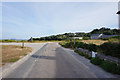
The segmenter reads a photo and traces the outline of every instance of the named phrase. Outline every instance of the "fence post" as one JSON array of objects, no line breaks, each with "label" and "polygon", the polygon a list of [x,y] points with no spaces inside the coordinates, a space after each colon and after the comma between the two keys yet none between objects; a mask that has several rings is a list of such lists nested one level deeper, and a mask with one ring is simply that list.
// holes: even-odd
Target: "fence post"
[{"label": "fence post", "polygon": [[96,57],[96,55],[97,53],[93,51],[92,52],[92,57]]},{"label": "fence post", "polygon": [[22,42],[22,48],[24,48],[24,42]]}]

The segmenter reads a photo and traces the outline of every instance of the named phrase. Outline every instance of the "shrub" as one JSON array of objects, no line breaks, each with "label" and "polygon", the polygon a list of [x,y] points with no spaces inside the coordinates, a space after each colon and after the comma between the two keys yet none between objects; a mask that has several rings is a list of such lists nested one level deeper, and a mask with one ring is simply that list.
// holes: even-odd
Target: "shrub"
[{"label": "shrub", "polygon": [[120,58],[120,53],[119,55],[120,49],[120,43],[116,43],[108,42],[106,43],[105,43],[99,46],[97,51],[106,55],[110,55],[111,56]]},{"label": "shrub", "polygon": [[2,42],[17,42],[17,40],[13,40],[6,39],[2,40]]},{"label": "shrub", "polygon": [[88,50],[91,51],[95,51],[96,53],[97,49],[97,45],[93,44],[89,44],[88,47],[89,45]]},{"label": "shrub", "polygon": [[83,37],[83,40],[89,40],[91,38],[89,37]]},{"label": "shrub", "polygon": [[98,65],[106,71],[109,72],[116,74],[120,74],[120,67],[115,63],[104,60],[99,59],[101,58],[96,57],[94,58],[93,58],[89,61],[92,63],[96,65]]},{"label": "shrub", "polygon": [[101,65],[100,65],[105,71],[117,74],[120,74],[120,68],[117,66],[118,65],[112,62],[107,61],[103,61]]},{"label": "shrub", "polygon": [[88,55],[83,53],[83,52],[76,50],[73,51],[77,53],[82,56],[83,56],[88,59],[90,59],[92,58],[88,56]]},{"label": "shrub", "polygon": [[26,40],[22,40],[19,42],[28,42]]},{"label": "shrub", "polygon": [[70,44],[72,43],[67,43],[63,46],[66,48],[72,48],[72,44],[74,43]]},{"label": "shrub", "polygon": [[96,65],[100,65],[101,64],[103,60],[99,59],[101,58],[96,57],[94,58],[93,58],[89,61],[92,63]]}]

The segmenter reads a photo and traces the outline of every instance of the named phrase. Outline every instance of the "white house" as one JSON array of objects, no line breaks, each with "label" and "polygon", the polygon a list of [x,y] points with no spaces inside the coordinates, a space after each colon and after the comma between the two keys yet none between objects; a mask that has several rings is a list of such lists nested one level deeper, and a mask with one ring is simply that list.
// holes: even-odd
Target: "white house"
[{"label": "white house", "polygon": [[93,39],[100,39],[98,38],[102,37],[103,34],[92,34],[90,38]]}]

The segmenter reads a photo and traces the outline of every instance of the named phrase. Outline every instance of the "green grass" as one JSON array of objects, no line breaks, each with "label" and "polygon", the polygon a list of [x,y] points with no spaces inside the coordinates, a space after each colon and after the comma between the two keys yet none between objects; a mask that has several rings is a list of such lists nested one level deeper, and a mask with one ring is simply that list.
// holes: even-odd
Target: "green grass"
[{"label": "green grass", "polygon": [[12,58],[11,57],[10,62],[15,62],[20,59],[18,58]]},{"label": "green grass", "polygon": [[24,53],[24,56],[28,54],[26,53]]}]

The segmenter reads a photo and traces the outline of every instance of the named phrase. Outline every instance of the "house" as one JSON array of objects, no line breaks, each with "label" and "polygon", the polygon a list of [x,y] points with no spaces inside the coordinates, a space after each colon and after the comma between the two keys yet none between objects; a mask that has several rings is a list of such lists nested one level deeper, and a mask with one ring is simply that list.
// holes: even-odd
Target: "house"
[{"label": "house", "polygon": [[73,37],[70,39],[83,39],[83,37]]},{"label": "house", "polygon": [[98,34],[92,34],[90,38],[93,39],[98,39],[111,37],[118,36],[116,35],[110,35]]},{"label": "house", "polygon": [[102,34],[93,34],[89,37],[92,39],[98,39],[102,37],[104,35]]}]

